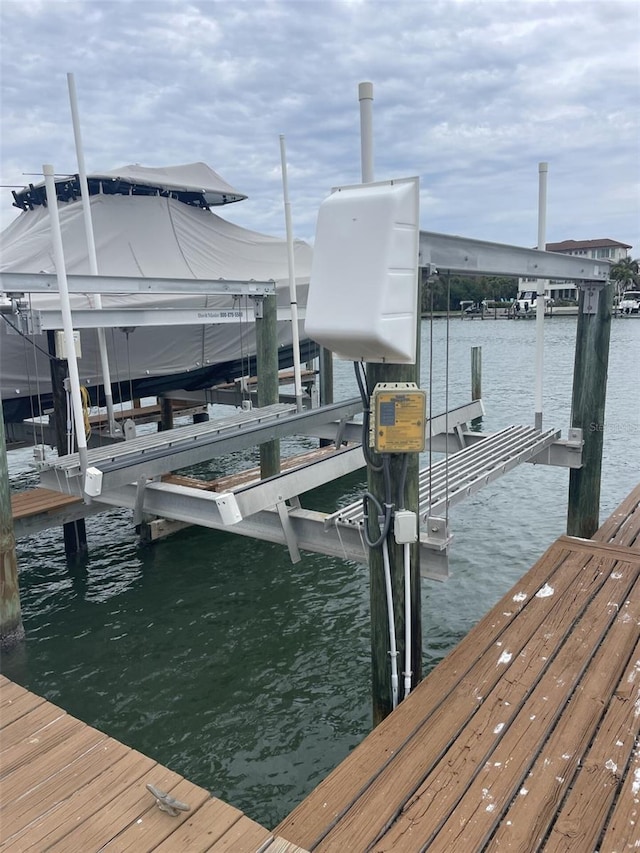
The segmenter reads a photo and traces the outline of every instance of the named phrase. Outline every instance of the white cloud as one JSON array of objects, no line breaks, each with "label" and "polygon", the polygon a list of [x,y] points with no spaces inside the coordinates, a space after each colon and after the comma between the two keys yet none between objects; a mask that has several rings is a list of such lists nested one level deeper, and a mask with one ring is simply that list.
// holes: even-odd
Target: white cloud
[{"label": "white cloud", "polygon": [[[278,134],[286,134],[294,227],[298,235],[312,239],[318,205],[333,185],[356,182],[360,179],[357,86],[362,79],[373,81],[376,177],[421,175],[423,228],[524,245],[536,243],[537,162],[549,160],[548,240],[609,236],[633,244],[640,256],[640,183],[638,109],[640,78],[637,50],[640,6],[634,1],[586,2],[439,0],[430,3],[310,0],[193,0],[189,3],[166,0],[94,0],[81,2],[6,0],[2,3],[2,126],[0,144],[3,184],[25,183],[22,172],[35,172],[47,161],[63,172],[76,170],[65,74],[75,72],[88,169],[109,168],[131,162],[160,166],[203,159],[251,199],[224,211],[229,218],[255,229],[280,234],[284,231]],[[13,216],[6,188],[0,200],[3,225]]]}]

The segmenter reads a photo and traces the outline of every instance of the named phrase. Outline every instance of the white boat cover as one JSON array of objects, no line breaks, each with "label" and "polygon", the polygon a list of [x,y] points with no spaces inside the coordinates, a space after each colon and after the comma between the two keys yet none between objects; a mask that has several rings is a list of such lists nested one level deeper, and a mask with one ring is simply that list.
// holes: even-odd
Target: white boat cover
[{"label": "white boat cover", "polygon": [[[276,280],[280,307],[289,304],[287,247],[286,241],[247,230],[225,220],[205,208],[185,204],[169,196],[92,195],[91,206],[99,272],[104,275],[203,279]],[[106,331],[112,382],[128,383],[142,377],[163,377],[201,371],[207,366],[234,361],[255,353],[254,324],[140,328],[126,334],[120,329]],[[47,208],[40,206],[22,213],[0,236],[0,270],[20,272],[55,272]],[[0,368],[2,401],[50,392],[49,359],[0,322]],[[82,205],[79,200],[59,204],[66,267],[69,274],[89,274]],[[103,307],[234,307],[233,296],[102,295]],[[78,361],[82,381],[89,387],[101,384],[96,331],[86,330],[81,333],[82,358]],[[311,247],[302,241],[295,241],[296,280],[300,290],[299,300],[304,306],[311,263]],[[182,177],[206,177],[198,163],[163,176],[164,184]],[[34,294],[30,299],[32,308],[59,308],[57,294]],[[279,324],[279,345],[291,344],[291,322]],[[90,296],[72,295],[72,308],[92,307]],[[33,336],[33,340],[46,352],[46,334]],[[189,387],[185,384],[165,387]]]}]

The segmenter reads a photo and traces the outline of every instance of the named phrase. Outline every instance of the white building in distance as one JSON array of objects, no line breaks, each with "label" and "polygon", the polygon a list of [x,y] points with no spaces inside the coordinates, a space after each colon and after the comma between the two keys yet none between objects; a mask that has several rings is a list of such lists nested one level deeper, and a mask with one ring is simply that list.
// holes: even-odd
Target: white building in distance
[{"label": "white building in distance", "polygon": [[[596,259],[605,259],[614,263],[628,256],[628,252],[632,246],[607,238],[600,239],[581,240],[567,240],[555,243],[546,243],[546,251],[586,257]],[[545,280],[544,285],[545,294],[555,301],[562,300],[577,300],[577,288],[573,282],[556,280],[552,282]],[[531,284],[538,280],[530,278],[520,278],[518,288],[519,292],[536,290],[537,285]]]}]

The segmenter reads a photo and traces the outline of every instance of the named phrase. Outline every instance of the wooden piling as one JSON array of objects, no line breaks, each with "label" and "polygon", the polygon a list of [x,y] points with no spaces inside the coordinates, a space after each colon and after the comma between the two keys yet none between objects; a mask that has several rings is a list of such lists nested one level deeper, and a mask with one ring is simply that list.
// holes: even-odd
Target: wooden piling
[{"label": "wooden piling", "polygon": [[[257,386],[257,398],[259,407],[275,404],[279,401],[277,334],[277,308],[275,295],[268,295],[256,300],[256,336]],[[260,460],[261,478],[265,478],[280,473],[280,440],[274,439],[260,445]]]},{"label": "wooden piling", "polygon": [[[334,401],[334,382],[333,359],[333,353],[325,347],[321,347],[319,359],[319,387],[320,405],[331,405]],[[329,439],[319,439],[319,447],[330,446],[333,442]]]},{"label": "wooden piling", "polygon": [[[482,348],[478,346],[471,347],[471,394],[472,400],[478,400],[482,399]],[[479,425],[482,421],[481,417],[472,420],[472,425]]]},{"label": "wooden piling", "polygon": [[471,348],[471,388],[472,400],[478,400],[482,398],[482,348],[479,346],[475,346]]},{"label": "wooden piling", "polygon": [[333,355],[331,351],[325,347],[321,347],[320,352],[320,368],[319,379],[320,401],[321,405],[331,405],[334,401],[334,396],[333,385],[334,381],[333,366]]},{"label": "wooden piling", "polygon": [[[605,407],[610,335],[614,288],[612,283],[599,288],[580,287],[573,382],[571,427],[583,429],[582,468],[570,470],[567,529],[569,535],[585,538],[590,538],[598,528],[603,445],[605,426]],[[597,305],[591,314],[590,309],[595,300]]]},{"label": "wooden piling", "polygon": [[[55,341],[55,331],[47,331],[48,347],[50,356],[50,372],[52,384],[53,402],[53,419],[58,456],[67,455],[66,393],[64,383],[68,373],[66,360],[56,358]],[[66,559],[72,559],[87,552],[86,528],[84,518],[63,524],[63,533]]]},{"label": "wooden piling", "polygon": [[160,406],[160,419],[158,423],[158,431],[164,431],[173,429],[174,425],[173,411],[173,407],[171,398],[163,397],[159,397],[158,402]]},{"label": "wooden piling", "polygon": [[[391,687],[391,673],[389,649],[389,633],[382,548],[369,551],[371,624],[372,690],[373,725],[380,723],[393,709]],[[403,546],[396,544],[392,534],[389,538],[389,555],[394,605],[395,627],[400,694],[402,694],[402,675],[405,665],[405,604]],[[412,688],[421,680],[422,641],[420,559],[418,542],[411,544],[411,586]],[[372,391],[379,382],[419,382],[419,352],[414,365],[367,364],[367,380]],[[409,454],[405,492],[405,509],[418,513],[419,486],[418,482],[419,464],[418,453]],[[368,468],[368,490],[383,503],[385,490],[383,473]],[[397,453],[391,457],[391,481],[394,486],[400,481],[404,456]],[[373,540],[379,536],[379,527],[370,520],[369,535]]]},{"label": "wooden piling", "polygon": [[8,465],[2,403],[0,399],[0,650],[7,651],[15,646],[24,639],[25,634],[22,622],[18,576],[8,471]]}]

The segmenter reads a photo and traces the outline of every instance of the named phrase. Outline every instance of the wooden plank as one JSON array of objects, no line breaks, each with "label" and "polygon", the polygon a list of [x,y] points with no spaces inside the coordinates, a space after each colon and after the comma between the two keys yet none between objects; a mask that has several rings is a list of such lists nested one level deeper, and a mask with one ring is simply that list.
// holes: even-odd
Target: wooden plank
[{"label": "wooden plank", "polygon": [[[147,757],[119,743],[0,676],[1,699],[14,718],[4,729],[1,750],[3,779],[0,783],[2,818],[0,822],[0,851],[10,853],[47,850],[62,853],[85,853],[98,849],[137,853],[155,850],[244,851],[264,849],[274,838],[271,832],[248,818],[237,809],[211,797],[209,793]],[[154,797],[147,789],[147,784],[153,784],[191,807],[174,817],[159,809]],[[274,848],[270,853],[306,853],[283,841],[281,848]]]},{"label": "wooden plank", "polygon": [[[33,728],[24,736],[18,739],[13,738],[13,744],[3,749],[1,757],[0,770],[0,779],[4,779],[12,773],[23,768],[37,758],[40,764],[45,753],[61,744],[65,743],[80,731],[86,729],[85,725],[78,720],[67,715],[62,715],[45,725]],[[31,713],[6,730],[2,737],[3,745],[13,734],[12,729],[21,722],[32,718],[35,714]]]},{"label": "wooden plank", "polygon": [[[576,702],[584,701],[591,716],[585,731],[578,730],[573,736],[578,755],[564,750],[554,737],[553,752],[563,769],[565,789],[579,760],[579,747],[586,747],[602,713],[602,702],[607,703],[615,689],[628,656],[637,642],[637,620],[640,616],[640,599],[630,603],[628,613],[632,618],[626,618],[619,612],[629,592],[629,571],[617,570],[611,573],[607,582],[589,604],[588,608],[545,669],[523,710],[500,731],[490,759],[483,763],[479,772],[464,792],[464,798],[450,814],[430,846],[430,852],[481,849],[490,839],[503,815],[500,806],[520,797],[524,800],[530,796],[536,760],[542,743],[546,742],[565,709],[567,700],[589,667],[590,677],[586,682],[585,691],[576,691]],[[542,831],[538,824],[544,824],[544,816],[525,803],[528,845],[534,850],[536,834]],[[623,663],[616,667],[609,645],[600,645],[608,631],[626,650]],[[592,692],[602,693],[602,701],[589,703]],[[545,624],[543,631],[554,630]],[[570,594],[565,597],[569,605]],[[567,608],[567,619],[571,619]]]},{"label": "wooden plank", "polygon": [[[637,540],[640,535],[640,516],[637,511],[640,506],[640,483],[621,503],[608,518],[598,529],[592,538],[597,541],[604,542],[614,542],[636,548],[640,548],[640,544]],[[631,515],[635,516],[631,524],[628,520]]]},{"label": "wooden plank", "polygon": [[[259,466],[250,469],[219,477],[213,480],[205,481],[190,477],[170,473],[162,476],[162,481],[179,485],[210,491],[226,491],[235,489],[261,479]],[[337,452],[334,445],[311,450],[301,454],[281,459],[280,466],[282,471],[290,470],[325,458]]]},{"label": "wooden plank", "polygon": [[636,563],[640,562],[640,552],[637,553],[625,546],[614,543],[606,543],[594,542],[590,540],[566,536],[560,536],[556,544],[561,545],[574,552],[578,552],[591,556],[606,556],[627,562]]},{"label": "wooden plank", "polygon": [[259,853],[309,853],[298,846],[280,837],[276,837],[264,847],[259,850]]},{"label": "wooden plank", "polygon": [[487,617],[469,632],[463,643],[459,644],[389,717],[381,724],[301,803],[276,827],[275,832],[307,849],[313,849],[358,800],[360,796],[385,769],[390,762],[421,732],[426,732],[423,736],[429,738],[426,722],[469,673],[483,653],[497,642],[525,605],[549,579],[570,553],[566,548],[551,547],[534,565],[518,584],[516,594],[513,589],[506,593]]},{"label": "wooden plank", "polygon": [[[86,853],[93,850],[101,850],[104,846],[113,842],[133,823],[139,820],[145,821],[155,811],[168,820],[183,821],[188,813],[181,813],[184,817],[172,818],[168,815],[159,811],[151,794],[146,788],[146,784],[150,783],[167,792],[173,794],[182,777],[178,774],[160,765],[155,765],[124,790],[117,798],[112,799],[88,820],[83,821],[79,826],[70,829],[68,833],[48,849],[52,853]],[[112,849],[121,849],[114,845]]]},{"label": "wooden plank", "polygon": [[48,702],[43,702],[5,728],[0,739],[0,773],[4,775],[4,765],[2,761],[5,751],[13,748],[15,744],[56,720],[66,716],[65,712]]},{"label": "wooden plank", "polygon": [[193,853],[203,853],[211,848],[242,816],[242,811],[216,798],[212,797],[201,806],[194,814],[188,815],[186,820],[172,832],[170,836],[156,848],[156,853],[173,853],[177,850]]},{"label": "wooden plank", "polygon": [[[124,420],[131,419],[138,422],[146,418],[150,420],[158,420],[161,414],[161,407],[160,403],[143,406],[138,406],[131,408],[121,409],[117,403],[114,414],[115,420],[119,422]],[[167,401],[171,406],[172,410],[178,415],[196,410],[202,410],[207,404],[196,404],[192,401],[187,400],[169,399]],[[108,423],[108,414],[105,412],[99,412],[89,416],[90,425],[99,427]]]},{"label": "wooden plank", "polygon": [[600,843],[600,851],[620,851],[638,849],[640,837],[640,743],[635,750],[626,772],[624,782],[620,791],[613,811],[609,819],[607,829]]},{"label": "wooden plank", "polygon": [[77,790],[72,792],[68,798],[55,804],[43,814],[38,815],[18,832],[10,837],[4,844],[0,844],[0,851],[47,850],[58,842],[83,823],[92,820],[93,816],[137,782],[140,778],[154,769],[156,765],[155,761],[132,750],[127,750],[123,757],[103,769],[101,773]]},{"label": "wooden plank", "polygon": [[[210,794],[205,790],[184,779],[180,779],[171,789],[171,795],[178,800],[187,803],[192,812],[181,812],[176,816],[171,816],[157,807],[151,794],[147,791],[147,798],[139,802],[141,806],[139,815],[117,834],[112,834],[112,840],[98,849],[106,851],[117,851],[121,853],[146,853],[153,850],[189,819],[190,813],[195,812],[210,798]],[[173,850],[182,850],[179,846]],[[162,790],[167,790],[161,785]]]},{"label": "wooden plank", "polygon": [[40,487],[36,487],[15,493],[11,496],[12,514],[13,518],[17,520],[39,514],[54,512],[66,506],[82,502],[81,498],[63,494],[54,490],[47,489]]},{"label": "wooden plank", "polygon": [[274,838],[272,833],[244,815],[231,826],[220,839],[208,849],[213,853],[248,853],[248,851],[258,851]]},{"label": "wooden plank", "polygon": [[[636,739],[640,733],[640,641],[631,656],[601,725],[590,748],[580,764],[569,793],[556,816],[550,833],[545,843],[545,851],[552,853],[573,850],[596,850],[611,807],[620,790],[623,774],[632,756]],[[630,833],[616,849],[622,849],[633,840]],[[640,834],[636,828],[635,840],[640,839]],[[548,764],[544,770],[554,771]],[[600,849],[614,849],[607,846]],[[599,701],[597,696],[592,701]]]},{"label": "wooden plank", "polygon": [[[579,687],[561,709],[561,717],[532,764],[520,790],[527,791],[526,795],[516,796],[508,813],[508,822],[504,820],[494,838],[507,847],[513,843],[513,850],[526,843],[538,848],[556,817],[558,804],[573,785],[575,772],[583,773],[584,768],[582,764],[588,744],[596,734],[608,740],[603,725],[603,718],[638,640],[637,626],[640,615],[640,583],[636,582],[635,587],[630,593],[631,600],[623,603],[604,640],[587,666],[579,682]],[[607,812],[595,808],[585,815],[583,829],[598,838],[603,828]],[[576,849],[589,850],[591,845],[577,845]],[[566,690],[566,685],[559,684],[559,690]],[[614,743],[607,743],[610,750],[614,750]],[[590,778],[589,785],[597,780]],[[546,704],[540,711],[548,710]],[[608,748],[608,758],[613,754]],[[534,706],[533,713],[540,713]]]},{"label": "wooden plank", "polygon": [[[597,593],[608,601],[616,587],[622,587],[621,598],[631,586],[628,579],[610,580],[598,561],[585,571],[583,554],[568,554],[558,570],[542,588],[555,591],[542,597],[531,596],[518,618],[487,651],[484,641],[479,644],[480,656],[472,670],[428,721],[409,749],[403,750],[358,800],[357,805],[319,845],[318,850],[336,850],[352,841],[358,849],[365,849],[398,819],[383,849],[392,849],[409,826],[418,846],[431,840],[436,828],[445,822],[502,734],[502,729],[495,731],[496,719],[507,728],[522,706],[532,683],[541,676],[560,639],[568,634],[572,622]],[[425,681],[431,680],[433,693],[439,690],[436,670]],[[495,610],[479,624],[491,624]],[[477,849],[472,845],[462,845],[450,849]]]},{"label": "wooden plank", "polygon": [[2,799],[5,804],[2,826],[3,839],[5,834],[9,836],[17,832],[56,804],[68,798],[73,792],[86,784],[101,773],[105,766],[118,760],[126,751],[126,747],[110,739],[95,746],[77,758],[70,764],[62,768],[43,783],[31,789],[18,800],[9,802],[7,796]]},{"label": "wooden plank", "polygon": [[17,699],[25,696],[29,692],[16,683],[10,681],[3,676],[0,675],[0,714],[5,706],[11,704]]},{"label": "wooden plank", "polygon": [[[11,775],[0,781],[0,800],[3,804],[2,833],[13,834],[48,808],[66,797],[77,785],[77,776],[85,765],[96,766],[95,753],[102,753],[102,749],[108,740],[105,735],[86,727],[73,735],[65,742],[44,753],[41,759],[16,769]],[[120,745],[113,741],[115,751]],[[98,770],[92,774],[97,775]]]},{"label": "wooden plank", "polygon": [[12,723],[30,712],[45,701],[43,698],[22,690],[16,691],[6,689],[6,693],[3,687],[0,703],[0,729],[3,729]]}]

